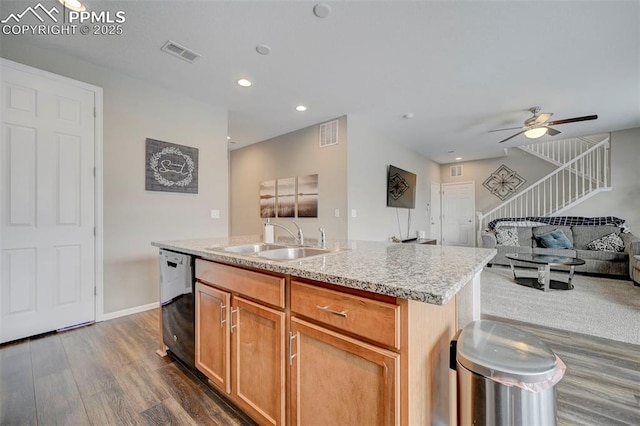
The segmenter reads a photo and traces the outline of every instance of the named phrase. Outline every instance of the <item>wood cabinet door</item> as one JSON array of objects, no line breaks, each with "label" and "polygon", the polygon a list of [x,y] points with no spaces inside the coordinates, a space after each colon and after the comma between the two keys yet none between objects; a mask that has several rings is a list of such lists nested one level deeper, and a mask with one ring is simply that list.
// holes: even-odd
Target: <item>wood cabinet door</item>
[{"label": "wood cabinet door", "polygon": [[285,425],[285,351],[284,347],[285,337],[285,313],[271,309],[234,295],[231,327],[233,350],[233,396],[238,406],[259,423],[265,425]]},{"label": "wood cabinet door", "polygon": [[196,289],[195,298],[196,302],[195,337],[195,363],[197,368],[209,378],[211,382],[221,390],[227,393],[231,393],[230,366],[230,335],[229,330],[230,294],[196,281]]},{"label": "wood cabinet door", "polygon": [[291,424],[308,426],[321,425],[390,425],[399,424],[399,362],[400,358],[398,354],[362,342],[293,317],[291,321],[291,353],[289,357],[291,365],[290,377],[291,381],[290,403],[291,411]]}]

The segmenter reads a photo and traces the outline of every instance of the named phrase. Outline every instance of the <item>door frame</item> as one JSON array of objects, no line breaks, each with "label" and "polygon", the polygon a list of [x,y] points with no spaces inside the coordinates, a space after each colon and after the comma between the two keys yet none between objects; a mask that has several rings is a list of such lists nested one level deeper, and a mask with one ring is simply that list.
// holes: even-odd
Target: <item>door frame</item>
[{"label": "door frame", "polygon": [[70,78],[0,57],[0,67],[12,68],[16,70],[52,80],[59,83],[77,87],[90,91],[94,93],[94,172],[95,176],[94,183],[94,214],[95,236],[94,242],[95,246],[95,268],[94,272],[95,286],[95,315],[94,322],[102,321],[104,316],[104,290],[103,286],[104,268],[103,262],[104,250],[103,205],[103,180],[104,176],[103,163],[103,90],[104,88]]},{"label": "door frame", "polygon": [[[430,238],[434,238],[438,240],[440,245],[442,245],[442,218],[441,220],[442,212],[442,184],[438,182],[433,182],[433,180],[430,184],[429,211],[429,227],[430,225],[429,234]],[[433,202],[436,198],[438,199],[439,211],[437,212],[438,224],[437,235],[433,235],[432,231],[434,226],[431,223],[431,218],[433,214],[434,203]],[[436,192],[434,194],[434,187],[435,189]]]}]

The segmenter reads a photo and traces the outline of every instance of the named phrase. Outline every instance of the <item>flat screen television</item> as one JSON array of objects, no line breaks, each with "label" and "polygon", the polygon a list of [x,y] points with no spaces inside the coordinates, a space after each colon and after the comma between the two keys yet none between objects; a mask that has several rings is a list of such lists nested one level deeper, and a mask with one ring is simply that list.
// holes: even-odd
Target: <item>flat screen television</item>
[{"label": "flat screen television", "polygon": [[387,178],[387,206],[390,207],[407,208],[411,209],[415,208],[416,183],[417,179],[416,174],[412,173],[391,165],[389,164]]}]

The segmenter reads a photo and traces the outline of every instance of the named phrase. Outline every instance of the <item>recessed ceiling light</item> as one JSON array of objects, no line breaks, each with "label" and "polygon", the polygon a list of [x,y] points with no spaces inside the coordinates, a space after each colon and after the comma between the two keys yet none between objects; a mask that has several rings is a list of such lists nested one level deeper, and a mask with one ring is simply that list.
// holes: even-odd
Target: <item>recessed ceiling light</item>
[{"label": "recessed ceiling light", "polygon": [[462,157],[456,157],[455,160],[460,161],[458,160],[462,160]]},{"label": "recessed ceiling light", "polygon": [[314,15],[320,18],[324,18],[328,17],[331,12],[331,8],[328,4],[324,3],[319,3],[314,6],[313,11]]},{"label": "recessed ceiling light", "polygon": [[262,55],[267,55],[271,52],[271,48],[268,45],[262,44],[257,46],[256,47],[257,54],[258,53]]},{"label": "recessed ceiling light", "polygon": [[414,118],[414,114],[412,113],[407,113],[403,115],[403,118],[406,119],[410,119]]},{"label": "recessed ceiling light", "polygon": [[75,11],[84,11],[86,10],[86,6],[84,4],[77,0],[59,0],[57,1],[65,7],[66,8]]},{"label": "recessed ceiling light", "polygon": [[307,107],[303,105],[299,105],[295,107],[296,111],[303,112],[307,110]]},{"label": "recessed ceiling light", "polygon": [[227,140],[230,140],[232,138],[229,136],[227,136]]},{"label": "recessed ceiling light", "polygon": [[250,87],[252,84],[252,82],[247,79],[243,78],[238,80],[237,79],[237,84],[243,87]]}]

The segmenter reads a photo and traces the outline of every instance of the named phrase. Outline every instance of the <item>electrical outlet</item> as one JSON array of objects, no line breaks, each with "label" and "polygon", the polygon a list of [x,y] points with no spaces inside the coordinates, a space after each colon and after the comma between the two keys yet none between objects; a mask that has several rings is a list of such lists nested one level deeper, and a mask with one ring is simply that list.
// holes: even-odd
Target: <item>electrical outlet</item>
[{"label": "electrical outlet", "polygon": [[210,215],[211,213],[211,219],[219,219],[220,217],[220,210],[211,210]]}]

